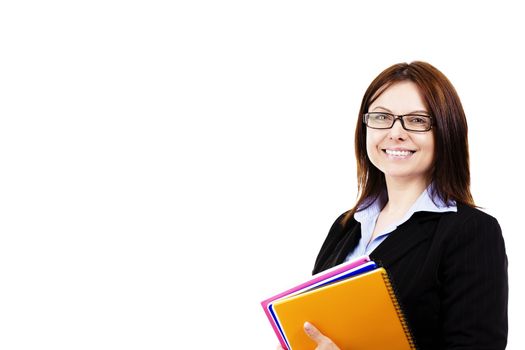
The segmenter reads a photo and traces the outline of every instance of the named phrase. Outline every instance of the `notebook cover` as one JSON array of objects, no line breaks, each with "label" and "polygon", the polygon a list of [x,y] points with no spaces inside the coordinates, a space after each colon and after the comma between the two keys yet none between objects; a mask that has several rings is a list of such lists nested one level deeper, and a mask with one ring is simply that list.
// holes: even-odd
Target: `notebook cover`
[{"label": "notebook cover", "polygon": [[[294,295],[308,291],[312,289],[317,288],[341,280],[348,278],[373,270],[377,268],[376,263],[371,261],[346,271],[342,272],[338,275],[332,276],[326,279],[292,293],[284,298]],[[273,302],[270,302],[267,307],[270,313],[274,323],[279,331],[278,339],[284,343],[282,346],[284,349],[288,349],[289,345],[286,341],[285,337],[273,310]]]},{"label": "notebook cover", "polygon": [[286,349],[287,347],[286,343],[281,334],[269,310],[268,305],[272,302],[303,289],[341,273],[361,265],[370,261],[369,256],[362,256],[351,261],[338,265],[315,275],[307,281],[285,291],[269,298],[261,302],[264,311],[282,347]]},{"label": "notebook cover", "polygon": [[286,339],[290,346],[290,350],[298,350],[315,349],[316,345],[305,333],[303,329],[304,322],[308,321],[314,325],[325,335],[334,341],[341,349],[364,350],[376,349],[405,350],[416,349],[384,267],[342,281],[274,302],[273,307]]}]

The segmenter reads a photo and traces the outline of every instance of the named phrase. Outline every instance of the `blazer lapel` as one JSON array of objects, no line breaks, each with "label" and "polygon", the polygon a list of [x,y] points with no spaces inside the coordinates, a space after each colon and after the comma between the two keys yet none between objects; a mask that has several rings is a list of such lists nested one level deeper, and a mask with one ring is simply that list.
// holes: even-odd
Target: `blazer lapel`
[{"label": "blazer lapel", "polygon": [[432,224],[428,225],[429,221],[440,217],[442,213],[422,212],[417,212],[407,221],[398,227],[370,254],[370,258],[374,261],[387,268],[401,258],[416,246],[428,239],[434,232]]}]

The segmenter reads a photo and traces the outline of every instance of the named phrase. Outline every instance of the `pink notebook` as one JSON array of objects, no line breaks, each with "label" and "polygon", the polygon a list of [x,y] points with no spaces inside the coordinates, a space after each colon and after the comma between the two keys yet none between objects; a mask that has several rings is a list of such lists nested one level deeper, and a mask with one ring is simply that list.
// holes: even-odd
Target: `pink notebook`
[{"label": "pink notebook", "polygon": [[270,311],[269,306],[273,301],[303,290],[309,287],[311,287],[333,277],[371,261],[367,255],[356,259],[333,267],[317,274],[307,281],[276,295],[269,298],[261,302],[261,304],[268,319],[283,348],[286,349],[288,348],[287,344],[280,331]]}]

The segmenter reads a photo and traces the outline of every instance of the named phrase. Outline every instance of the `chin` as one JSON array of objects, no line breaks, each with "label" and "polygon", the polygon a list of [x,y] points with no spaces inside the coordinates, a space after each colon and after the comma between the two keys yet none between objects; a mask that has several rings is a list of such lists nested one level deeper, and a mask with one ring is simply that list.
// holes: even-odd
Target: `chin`
[{"label": "chin", "polygon": [[387,172],[389,171],[385,172],[384,173],[386,178],[390,178],[396,180],[419,180],[426,179],[425,175],[421,173],[407,172],[403,172],[399,171],[397,172],[393,171]]}]

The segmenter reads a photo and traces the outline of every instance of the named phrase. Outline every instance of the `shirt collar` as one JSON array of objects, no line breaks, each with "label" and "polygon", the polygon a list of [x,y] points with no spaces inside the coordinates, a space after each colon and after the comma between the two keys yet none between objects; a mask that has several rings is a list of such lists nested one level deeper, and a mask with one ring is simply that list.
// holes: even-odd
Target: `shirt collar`
[{"label": "shirt collar", "polygon": [[[433,212],[457,212],[457,204],[453,201],[449,204],[444,203],[438,196],[432,196],[433,185],[431,183],[422,193],[407,212],[405,216],[400,222],[403,222],[409,219],[414,213],[422,211]],[[355,220],[362,223],[371,219],[375,220],[384,206],[385,200],[381,200],[387,197],[383,194],[377,198],[367,207],[363,209],[358,209],[354,215]]]}]

